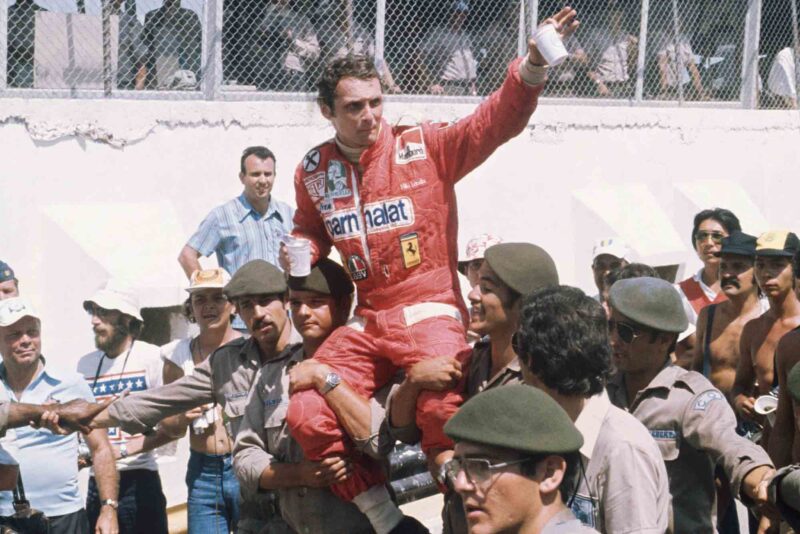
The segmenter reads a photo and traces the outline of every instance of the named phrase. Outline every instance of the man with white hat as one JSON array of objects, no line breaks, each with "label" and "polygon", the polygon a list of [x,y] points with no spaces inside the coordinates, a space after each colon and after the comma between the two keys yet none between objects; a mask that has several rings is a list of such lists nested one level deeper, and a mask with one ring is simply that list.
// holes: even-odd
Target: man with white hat
[{"label": "man with white hat", "polygon": [[[31,507],[42,512],[48,517],[50,534],[90,534],[89,524],[78,484],[78,439],[76,435],[60,435],[41,428],[22,427],[8,433],[3,442],[19,465],[19,472],[25,495]],[[75,399],[93,403],[93,396],[84,379],[75,372],[63,372],[48,366],[41,352],[41,318],[24,298],[15,297],[0,301],[0,353],[3,359],[0,369],[0,402],[11,403],[22,401],[39,404],[52,403],[60,405]],[[87,433],[85,438],[94,461],[97,482],[95,492],[99,492],[104,504],[91,531],[104,534],[117,533],[117,474],[112,451],[105,433],[100,429]],[[0,525],[9,525],[16,509],[11,491],[17,484],[16,474],[9,480],[4,476],[7,466],[3,466],[0,471],[4,491],[0,492]],[[0,464],[9,464],[0,458]]]},{"label": "man with white hat", "polygon": [[592,254],[592,266],[593,276],[598,292],[595,299],[603,303],[604,285],[605,276],[611,271],[628,265],[631,251],[628,245],[620,237],[612,237],[598,240],[594,243]]},{"label": "man with white hat", "polygon": [[[82,304],[90,316],[97,350],[82,357],[78,364],[78,372],[84,376],[97,399],[102,400],[126,391],[137,392],[162,386],[162,364],[159,347],[136,339],[141,331],[143,324],[138,298],[132,290],[112,280]],[[114,449],[120,476],[119,506],[120,534],[146,532],[150,534],[167,534],[166,501],[162,489],[154,451],[131,455],[127,449],[133,437],[117,428],[109,428],[108,434]],[[96,482],[93,476],[89,482],[87,509],[92,528],[101,508]]]},{"label": "man with white hat", "polygon": [[479,278],[478,272],[483,262],[486,249],[492,246],[503,242],[502,238],[489,234],[481,234],[469,240],[466,247],[465,256],[458,263],[458,271],[468,279],[470,290],[478,284]]}]

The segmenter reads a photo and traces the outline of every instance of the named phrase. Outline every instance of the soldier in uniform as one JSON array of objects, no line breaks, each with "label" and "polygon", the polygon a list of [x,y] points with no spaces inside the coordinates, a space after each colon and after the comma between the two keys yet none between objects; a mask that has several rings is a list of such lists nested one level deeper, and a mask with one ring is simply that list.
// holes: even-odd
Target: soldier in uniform
[{"label": "soldier in uniform", "polygon": [[493,534],[497,533],[580,534],[597,533],[592,529],[583,525],[572,514],[565,504],[573,493],[579,469],[579,452],[584,440],[565,411],[545,393],[535,388],[523,385],[509,385],[484,392],[467,401],[444,427],[445,433],[455,441],[455,457],[444,464],[446,475],[463,500],[470,533]]},{"label": "soldier in uniform", "polygon": [[618,281],[611,288],[609,295],[611,310],[610,328],[613,356],[618,372],[608,383],[609,396],[614,404],[629,411],[644,424],[658,444],[666,464],[673,502],[675,532],[714,532],[715,500],[714,469],[719,462],[728,477],[734,494],[758,504],[767,504],[767,483],[775,472],[772,463],[764,450],[736,433],[736,418],[724,395],[699,373],[685,370],[672,364],[669,356],[679,333],[686,329],[688,321],[680,297],[673,286],[660,278],[644,277]]}]

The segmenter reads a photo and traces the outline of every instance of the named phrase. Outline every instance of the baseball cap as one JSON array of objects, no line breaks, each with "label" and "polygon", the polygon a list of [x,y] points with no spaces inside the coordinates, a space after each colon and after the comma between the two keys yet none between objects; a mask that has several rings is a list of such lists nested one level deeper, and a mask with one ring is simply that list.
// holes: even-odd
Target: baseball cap
[{"label": "baseball cap", "polygon": [[483,259],[485,254],[486,249],[492,246],[503,242],[502,238],[486,233],[488,234],[481,234],[470,239],[467,244],[465,251],[465,255],[458,263],[458,269],[462,274],[466,274],[466,267],[469,262],[478,259]]},{"label": "baseball cap", "polygon": [[1,260],[0,261],[0,282],[4,282],[15,279],[15,274],[12,268],[8,264]]},{"label": "baseball cap", "polygon": [[726,254],[753,257],[756,253],[756,237],[750,235],[739,231],[734,231],[728,237],[723,237],[721,246],[720,255]]},{"label": "baseball cap", "polygon": [[532,386],[518,384],[489,389],[469,399],[444,426],[444,433],[456,442],[461,441],[518,451],[532,455],[547,453],[555,454],[577,452],[583,444],[583,438],[565,411],[548,394]]},{"label": "baseball cap", "polygon": [[227,284],[231,278],[227,271],[222,268],[213,268],[215,269],[196,270],[192,273],[189,287],[184,289],[191,294],[194,291],[205,289],[223,289]]},{"label": "baseball cap", "polygon": [[602,255],[610,255],[620,259],[629,259],[630,252],[630,248],[625,241],[618,237],[614,237],[610,238],[606,238],[596,241],[593,247],[592,256],[593,260]]},{"label": "baseball cap", "polygon": [[800,241],[795,233],[785,230],[773,230],[761,234],[756,241],[755,256],[793,257],[800,248]]},{"label": "baseball cap", "polygon": [[37,319],[41,319],[29,302],[22,297],[13,297],[5,300],[0,300],[0,327],[6,327],[12,325],[24,317],[29,316]]},{"label": "baseball cap", "polygon": [[143,321],[140,310],[139,300],[132,288],[117,280],[112,279],[107,281],[105,285],[94,293],[91,298],[83,302],[84,309],[88,311],[92,304],[107,310],[115,310],[132,317],[140,321]]}]

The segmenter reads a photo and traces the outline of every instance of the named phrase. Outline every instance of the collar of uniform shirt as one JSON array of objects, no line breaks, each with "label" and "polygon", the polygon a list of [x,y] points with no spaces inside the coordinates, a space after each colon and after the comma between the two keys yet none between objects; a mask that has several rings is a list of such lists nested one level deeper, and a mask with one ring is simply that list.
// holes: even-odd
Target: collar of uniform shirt
[{"label": "collar of uniform shirt", "polygon": [[604,389],[601,393],[593,396],[588,399],[578,417],[574,423],[576,427],[583,436],[584,443],[580,450],[581,453],[585,458],[590,459],[597,439],[606,415],[611,405],[608,395]]}]

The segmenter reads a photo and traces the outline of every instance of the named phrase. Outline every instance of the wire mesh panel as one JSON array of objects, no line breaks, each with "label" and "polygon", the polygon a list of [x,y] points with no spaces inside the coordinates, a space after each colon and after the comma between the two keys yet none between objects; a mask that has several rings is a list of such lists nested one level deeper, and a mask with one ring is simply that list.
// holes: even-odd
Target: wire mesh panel
[{"label": "wire mesh panel", "polygon": [[103,6],[98,0],[17,0],[8,7],[7,58],[7,87],[14,89],[33,89],[42,96],[62,95],[64,90],[102,90],[108,93],[118,90],[172,89],[197,89],[201,72],[202,29],[197,10],[181,7],[180,0],[166,0],[163,4],[143,1],[138,5],[132,0],[111,0]]},{"label": "wire mesh panel", "polygon": [[760,107],[766,109],[797,109],[797,81],[800,74],[798,52],[800,48],[798,40],[798,0],[765,0],[763,4],[759,50],[759,75],[761,80],[759,97]]},{"label": "wire mesh panel", "polygon": [[[641,7],[639,0],[620,1],[608,0],[585,0],[571,4],[578,10],[580,25],[575,34],[565,40],[565,45],[570,55],[561,65],[551,68],[548,83],[543,95],[557,97],[629,99],[634,98],[640,29]],[[538,15],[540,23],[560,9],[564,3],[553,0],[542,0],[539,5]]]},{"label": "wire mesh panel", "polygon": [[721,101],[735,101],[739,99],[741,87],[742,50],[745,8],[737,3],[729,2],[686,0],[650,0],[644,78],[644,99],[694,101],[714,100]]},{"label": "wire mesh panel", "polygon": [[504,78],[508,64],[517,54],[519,0],[389,0],[387,7],[386,50],[385,54],[387,66],[393,73],[397,88],[404,93],[455,96],[486,95],[498,87]]}]

